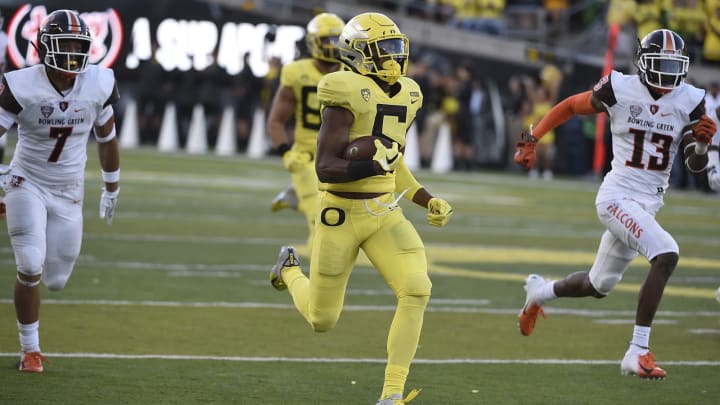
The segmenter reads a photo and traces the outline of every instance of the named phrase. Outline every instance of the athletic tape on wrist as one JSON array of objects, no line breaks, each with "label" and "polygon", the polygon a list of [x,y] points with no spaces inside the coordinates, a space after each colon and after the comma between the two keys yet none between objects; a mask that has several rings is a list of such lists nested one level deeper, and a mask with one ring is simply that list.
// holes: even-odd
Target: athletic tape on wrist
[{"label": "athletic tape on wrist", "polygon": [[704,155],[707,153],[708,149],[708,144],[703,142],[697,142],[695,145],[695,154],[700,155]]},{"label": "athletic tape on wrist", "polygon": [[102,176],[103,182],[108,183],[115,183],[119,182],[120,176],[120,169],[111,172],[107,172],[103,170],[102,171]]}]

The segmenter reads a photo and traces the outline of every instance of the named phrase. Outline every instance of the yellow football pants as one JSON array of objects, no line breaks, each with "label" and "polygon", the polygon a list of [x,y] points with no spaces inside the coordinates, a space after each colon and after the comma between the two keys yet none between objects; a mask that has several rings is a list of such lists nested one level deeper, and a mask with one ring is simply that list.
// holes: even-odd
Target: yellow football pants
[{"label": "yellow football pants", "polygon": [[320,194],[314,244],[312,252],[309,278],[305,277],[298,267],[283,271],[283,276],[296,307],[316,332],[326,332],[335,326],[342,310],[347,284],[360,247],[393,291],[398,300],[398,304],[388,337],[387,347],[388,357],[384,393],[402,393],[410,365],[415,355],[422,327],[424,312],[431,293],[431,282],[427,273],[427,264],[424,245],[413,225],[407,220],[399,207],[389,210],[385,206],[393,201],[393,195],[387,194],[373,200],[355,200],[342,198],[324,191]]}]

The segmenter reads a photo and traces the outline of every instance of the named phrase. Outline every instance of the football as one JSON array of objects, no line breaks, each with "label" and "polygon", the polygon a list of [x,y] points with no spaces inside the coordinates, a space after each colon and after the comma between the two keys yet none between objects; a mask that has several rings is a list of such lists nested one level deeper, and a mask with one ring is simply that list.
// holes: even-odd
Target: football
[{"label": "football", "polygon": [[373,136],[365,136],[356,139],[348,144],[344,152],[344,159],[349,160],[371,160],[376,152],[375,141],[377,138],[388,148],[392,147],[392,142],[385,138]]}]

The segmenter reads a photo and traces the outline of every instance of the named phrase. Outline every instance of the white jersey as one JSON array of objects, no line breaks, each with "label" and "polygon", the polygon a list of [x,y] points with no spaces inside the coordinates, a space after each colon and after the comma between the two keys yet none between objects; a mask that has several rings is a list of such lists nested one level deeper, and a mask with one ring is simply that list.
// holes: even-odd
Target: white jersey
[{"label": "white jersey", "polygon": [[[91,65],[82,73],[76,76],[73,88],[63,94],[53,87],[47,76],[44,65],[36,65],[28,68],[6,73],[2,82],[8,88],[0,89],[0,105],[3,109],[3,115],[14,114],[18,127],[18,141],[11,164],[13,174],[25,177],[36,183],[48,185],[71,184],[82,182],[87,159],[87,146],[89,134],[94,125],[101,125],[105,122],[96,122],[104,107],[115,99],[110,98],[117,94],[114,73],[109,69]],[[10,95],[2,93],[10,91]]]},{"label": "white jersey", "polygon": [[609,76],[602,79],[594,88],[594,95],[606,106],[610,120],[613,152],[612,169],[605,177],[604,182],[631,190],[651,194],[662,194],[668,188],[671,169],[681,141],[690,124],[698,120],[704,112],[704,91],[686,83],[655,100],[637,75],[627,75],[614,71]]}]

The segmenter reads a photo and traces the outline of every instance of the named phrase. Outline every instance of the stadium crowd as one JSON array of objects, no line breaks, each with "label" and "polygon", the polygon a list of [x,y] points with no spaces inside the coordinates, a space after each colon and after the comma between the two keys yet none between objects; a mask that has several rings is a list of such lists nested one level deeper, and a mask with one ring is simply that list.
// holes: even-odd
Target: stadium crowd
[{"label": "stadium crowd", "polygon": [[[418,82],[426,96],[424,106],[416,120],[420,149],[420,165],[429,168],[440,130],[449,130],[452,141],[453,169],[460,171],[490,169],[519,170],[512,162],[513,145],[518,133],[540,117],[563,96],[591,87],[597,77],[588,77],[585,83],[568,79],[566,66],[552,64],[491,76],[477,68],[486,62],[465,56],[449,55],[443,51],[416,46],[408,74]],[[551,28],[549,40],[560,38],[573,30],[568,17],[571,13],[585,13],[584,22],[592,15],[603,14],[607,24],[619,23],[633,40],[660,26],[666,26],[686,37],[691,60],[709,64],[720,62],[720,21],[701,7],[712,7],[714,2],[655,0],[651,1],[615,0],[604,6],[603,2],[575,0],[516,1],[510,0],[410,0],[406,1],[370,1],[376,7],[405,13],[409,16],[493,35],[511,36],[510,28],[516,28],[524,21],[509,11],[518,10],[542,15]],[[255,111],[259,108],[267,115],[278,83],[282,64],[279,58],[271,58],[268,74],[257,78],[246,63],[239,74],[230,76],[215,64],[202,71],[166,72],[153,60],[143,62],[144,66],[131,73],[121,84],[133,83],[130,93],[138,102],[141,143],[156,144],[167,100],[173,100],[177,108],[179,143],[185,143],[194,105],[200,103],[204,106],[208,128],[208,146],[215,144],[224,107],[231,106],[235,109],[238,152],[245,151],[254,125]],[[595,142],[595,119],[576,117],[546,136],[539,148],[539,166],[527,174],[532,178],[550,180],[556,175],[596,177],[605,173],[594,173],[592,165]],[[681,161],[672,179],[672,187],[696,189],[710,193],[705,173],[696,175],[683,171]],[[500,98],[503,123],[498,123],[498,114],[494,110],[493,89]],[[298,41],[298,58],[304,54],[303,43]],[[711,83],[693,83],[705,88]]]}]

